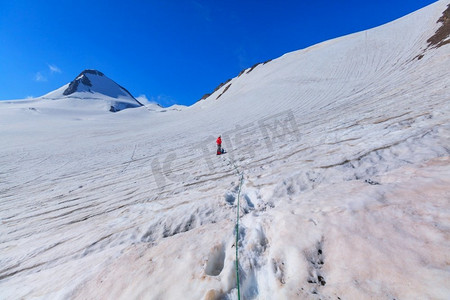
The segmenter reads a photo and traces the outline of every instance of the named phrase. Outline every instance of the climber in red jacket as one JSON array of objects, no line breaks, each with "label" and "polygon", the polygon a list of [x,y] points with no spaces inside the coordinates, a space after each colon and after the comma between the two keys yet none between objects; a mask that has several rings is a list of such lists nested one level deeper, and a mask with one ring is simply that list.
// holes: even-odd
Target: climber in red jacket
[{"label": "climber in red jacket", "polygon": [[223,154],[222,153],[222,149],[221,145],[222,143],[221,136],[219,136],[216,141],[217,145],[217,155]]}]

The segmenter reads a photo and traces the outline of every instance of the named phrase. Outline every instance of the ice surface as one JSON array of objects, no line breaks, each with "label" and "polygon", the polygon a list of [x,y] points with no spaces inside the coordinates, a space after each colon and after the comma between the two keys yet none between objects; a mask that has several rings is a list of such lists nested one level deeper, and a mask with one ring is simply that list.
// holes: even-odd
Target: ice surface
[{"label": "ice surface", "polygon": [[[242,299],[448,299],[450,295],[450,112],[449,45],[427,50],[427,40],[440,26],[436,23],[449,1],[439,1],[431,6],[384,26],[333,40],[285,55],[242,74],[207,98],[188,108],[160,110],[142,107],[111,114],[104,110],[102,101],[81,102],[76,99],[0,102],[0,298],[89,299],[237,299],[235,267],[235,223],[240,171],[244,176],[240,197],[239,266]],[[215,156],[215,139],[221,133],[227,154]]]}]

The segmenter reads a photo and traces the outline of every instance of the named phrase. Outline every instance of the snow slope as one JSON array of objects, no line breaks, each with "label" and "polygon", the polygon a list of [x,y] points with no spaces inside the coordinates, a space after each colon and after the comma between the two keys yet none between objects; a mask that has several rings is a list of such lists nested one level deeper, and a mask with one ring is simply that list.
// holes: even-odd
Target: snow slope
[{"label": "snow slope", "polygon": [[[240,203],[239,261],[241,299],[448,299],[450,295],[450,81],[450,45],[430,46],[428,41],[443,24],[438,21],[450,1],[438,1],[430,6],[386,25],[322,43],[284,56],[246,71],[226,84],[204,100],[182,110],[153,111],[144,107],[108,114],[98,110],[66,109],[50,101],[0,102],[0,274],[0,298],[151,299],[237,299],[235,267],[235,225],[238,198]],[[221,133],[227,154],[215,156],[215,139]]]}]

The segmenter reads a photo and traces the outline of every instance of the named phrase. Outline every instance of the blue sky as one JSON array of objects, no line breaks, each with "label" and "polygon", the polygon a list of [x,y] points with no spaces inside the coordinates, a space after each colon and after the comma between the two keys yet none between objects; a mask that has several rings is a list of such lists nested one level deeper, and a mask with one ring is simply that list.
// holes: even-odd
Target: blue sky
[{"label": "blue sky", "polygon": [[136,97],[142,95],[165,106],[177,103],[191,105],[222,82],[237,75],[242,70],[256,63],[279,57],[285,53],[304,48],[325,40],[378,26],[410,13],[436,1],[416,0],[337,1],[305,0],[269,1],[259,0],[221,1],[183,0],[78,1],[52,0],[46,1],[0,0],[0,100],[41,96],[71,81],[83,70],[89,68],[96,69],[126,88]]}]

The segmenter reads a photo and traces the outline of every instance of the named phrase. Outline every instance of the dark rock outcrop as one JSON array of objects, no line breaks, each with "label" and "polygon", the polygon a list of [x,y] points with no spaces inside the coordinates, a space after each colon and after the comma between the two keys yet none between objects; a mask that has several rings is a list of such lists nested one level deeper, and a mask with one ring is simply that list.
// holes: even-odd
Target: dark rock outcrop
[{"label": "dark rock outcrop", "polygon": [[63,93],[64,96],[70,95],[76,92],[80,83],[84,84],[86,86],[92,87],[92,85],[89,79],[85,74],[91,74],[99,76],[104,76],[104,75],[101,71],[87,69],[82,72],[71,82],[70,82],[69,86]]},{"label": "dark rock outcrop", "polygon": [[445,11],[444,11],[442,16],[438,19],[437,23],[442,23],[441,27],[436,31],[434,35],[427,40],[428,44],[429,42],[429,47],[435,47],[437,48],[449,43],[450,43],[450,39],[446,39],[450,36],[450,3]]}]

